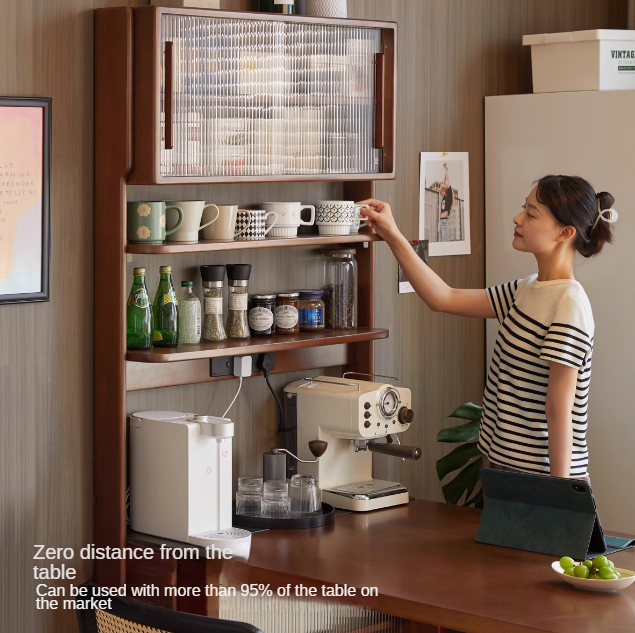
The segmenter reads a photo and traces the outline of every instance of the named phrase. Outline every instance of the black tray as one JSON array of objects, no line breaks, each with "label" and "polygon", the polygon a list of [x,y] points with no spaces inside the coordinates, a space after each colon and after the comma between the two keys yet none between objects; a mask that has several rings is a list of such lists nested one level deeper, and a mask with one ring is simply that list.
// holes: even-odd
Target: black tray
[{"label": "black tray", "polygon": [[333,523],[335,514],[333,506],[326,503],[322,503],[322,515],[318,515],[299,518],[276,519],[260,517],[252,517],[235,514],[235,501],[232,505],[232,526],[237,527],[268,529],[294,529],[319,527]]}]

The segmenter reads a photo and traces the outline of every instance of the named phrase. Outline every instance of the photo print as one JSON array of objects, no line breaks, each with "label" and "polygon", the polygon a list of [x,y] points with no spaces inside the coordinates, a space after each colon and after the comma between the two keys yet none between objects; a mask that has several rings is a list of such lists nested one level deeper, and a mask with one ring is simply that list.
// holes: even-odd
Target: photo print
[{"label": "photo print", "polygon": [[467,152],[422,152],[420,156],[420,207],[419,236],[420,240],[427,240],[429,244],[429,255],[433,256],[470,254],[469,172]]}]

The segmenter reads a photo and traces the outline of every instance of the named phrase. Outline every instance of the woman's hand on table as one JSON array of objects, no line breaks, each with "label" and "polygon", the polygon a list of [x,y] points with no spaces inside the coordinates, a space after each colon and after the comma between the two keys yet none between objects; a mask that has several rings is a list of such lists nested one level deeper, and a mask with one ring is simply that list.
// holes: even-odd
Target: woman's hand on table
[{"label": "woman's hand on table", "polygon": [[380,237],[389,243],[403,237],[395,221],[390,207],[387,203],[374,199],[367,199],[355,204],[367,204],[369,209],[360,208],[360,214],[366,217],[368,226],[374,229]]}]

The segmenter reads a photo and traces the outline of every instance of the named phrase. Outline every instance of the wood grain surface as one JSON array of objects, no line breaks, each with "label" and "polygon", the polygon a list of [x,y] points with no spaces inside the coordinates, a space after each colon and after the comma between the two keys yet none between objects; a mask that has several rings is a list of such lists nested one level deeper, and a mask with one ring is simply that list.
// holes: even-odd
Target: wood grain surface
[{"label": "wood grain surface", "polygon": [[[484,285],[484,96],[531,92],[530,50],[521,46],[522,34],[603,28],[626,28],[626,2],[581,0],[348,0],[349,17],[396,21],[399,29],[396,162],[398,175],[394,181],[377,181],[377,198],[390,202],[400,228],[409,239],[418,239],[419,187],[419,151],[468,151],[470,160],[471,256],[431,257],[430,266],[452,287],[481,289]],[[481,404],[485,377],[484,320],[432,313],[415,294],[397,295],[397,264],[386,243],[377,243],[377,284],[376,323],[391,330],[390,340],[375,343],[376,372],[400,377],[400,384],[412,389],[415,419],[402,441],[422,448],[424,454],[419,462],[404,462],[381,456],[375,458],[376,476],[405,483],[416,498],[443,500],[434,463],[453,447],[435,443],[438,430],[456,423],[447,417],[459,404],[470,401]]]},{"label": "wood grain surface", "polygon": [[[53,118],[51,210],[51,302],[2,306],[0,312],[0,497],[3,511],[0,526],[0,584],[2,588],[1,632],[68,633],[76,631],[75,614],[69,611],[35,611],[32,569],[33,543],[79,548],[92,540],[93,486],[92,478],[93,156],[93,82],[94,8],[147,4],[144,0],[1,0],[0,5],[0,95],[52,97]],[[398,179],[377,184],[379,197],[390,201],[407,236],[416,237],[418,200],[418,151],[467,151],[471,152],[472,256],[434,259],[433,266],[452,286],[481,287],[483,282],[483,96],[531,91],[529,52],[520,47],[521,34],[594,28],[625,28],[627,0],[349,0],[349,15],[362,19],[396,20],[399,24]],[[397,266],[384,243],[376,248],[381,295],[377,301],[376,325],[391,328],[391,339],[377,344],[377,372],[401,376],[401,384],[413,388],[416,423],[404,441],[421,445],[425,455],[417,465],[378,457],[378,475],[402,479],[417,497],[440,499],[434,464],[444,451],[433,442],[438,430],[450,423],[445,416],[459,403],[469,400],[480,402],[484,376],[484,335],[481,321],[431,314],[414,295],[397,296]],[[262,451],[274,445],[277,410],[262,379],[246,380],[245,393],[235,409],[242,422],[235,448],[234,469],[257,467]],[[140,392],[128,396],[128,411],[155,408],[217,410],[234,397],[235,380],[212,385],[206,384]],[[238,186],[224,200],[245,203],[275,199],[308,201],[342,194],[328,184]],[[218,202],[206,187],[173,185],[156,199],[197,198]],[[254,9],[254,0],[226,0],[223,8]],[[277,388],[305,374],[273,376]],[[91,565],[77,560],[78,576],[88,577]],[[263,267],[277,262],[273,250]]]},{"label": "wood grain surface", "polygon": [[[600,630],[616,633],[632,633],[635,620],[635,592],[631,587],[614,594],[579,590],[558,579],[550,567],[555,557],[478,543],[474,541],[481,512],[477,510],[426,501],[414,501],[408,505],[367,513],[354,513],[337,516],[334,523],[322,528],[265,531],[253,535],[250,557],[247,563],[227,562],[223,569],[227,582],[268,583],[273,587],[300,584],[307,586],[347,585],[358,589],[357,598],[345,600],[388,614],[469,633],[594,633]],[[635,570],[635,549],[610,555],[616,567]],[[365,598],[360,596],[362,587],[377,587],[378,596]]]}]

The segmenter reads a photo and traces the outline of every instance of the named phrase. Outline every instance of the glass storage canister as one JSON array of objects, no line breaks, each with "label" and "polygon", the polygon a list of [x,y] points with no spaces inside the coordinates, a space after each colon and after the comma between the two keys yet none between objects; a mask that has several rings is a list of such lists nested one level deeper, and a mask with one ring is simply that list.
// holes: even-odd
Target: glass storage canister
[{"label": "glass storage canister", "polygon": [[299,316],[300,332],[307,332],[318,331],[325,329],[325,305],[322,299],[323,290],[305,290],[299,292]]},{"label": "glass storage canister", "polygon": [[351,329],[357,327],[357,287],[358,283],[357,270],[357,263],[355,257],[356,250],[352,248],[325,248],[320,251],[324,256],[324,276],[325,282],[323,299],[325,304],[325,328],[330,329]]},{"label": "glass storage canister", "polygon": [[286,292],[276,294],[275,323],[275,332],[279,335],[291,335],[300,332],[299,319],[299,292]]},{"label": "glass storage canister", "polygon": [[250,296],[249,309],[249,326],[252,337],[268,337],[273,336],[275,330],[274,325],[275,300],[276,294],[255,294]]},{"label": "glass storage canister", "polygon": [[193,281],[181,281],[181,294],[179,299],[178,312],[178,320],[179,324],[178,333],[178,344],[199,344],[201,337],[201,308],[200,301],[193,291]]},{"label": "glass storage canister", "polygon": [[238,490],[236,494],[236,515],[261,517],[261,507],[263,491],[263,478],[256,476],[238,477]]},{"label": "glass storage canister", "polygon": [[250,334],[248,320],[248,286],[251,269],[251,264],[235,264],[231,265],[227,265],[227,270],[229,294],[228,299],[228,313],[226,330],[228,338],[237,339],[243,339],[250,338]]},{"label": "glass storage canister", "polygon": [[272,480],[264,482],[263,490],[263,497],[261,509],[262,516],[266,518],[288,518],[290,511],[290,499],[288,493],[288,482],[280,480]]},{"label": "glass storage canister", "polygon": [[200,267],[204,296],[204,318],[202,334],[202,339],[208,341],[225,341],[227,337],[223,321],[223,289],[225,274],[225,265],[202,265]]}]

